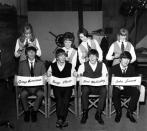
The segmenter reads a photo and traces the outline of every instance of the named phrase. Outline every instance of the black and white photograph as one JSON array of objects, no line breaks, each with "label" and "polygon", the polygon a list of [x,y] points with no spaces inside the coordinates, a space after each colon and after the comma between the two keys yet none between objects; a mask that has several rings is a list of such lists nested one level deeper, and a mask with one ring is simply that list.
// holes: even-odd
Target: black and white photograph
[{"label": "black and white photograph", "polygon": [[147,107],[146,103],[147,91],[147,0],[0,0],[0,131],[78,131],[147,131]]}]

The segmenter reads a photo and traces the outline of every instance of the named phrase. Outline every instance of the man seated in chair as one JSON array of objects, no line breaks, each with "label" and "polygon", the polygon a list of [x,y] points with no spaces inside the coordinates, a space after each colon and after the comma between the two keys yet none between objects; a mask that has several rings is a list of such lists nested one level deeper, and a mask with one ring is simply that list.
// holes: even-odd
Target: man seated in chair
[{"label": "man seated in chair", "polygon": [[[37,113],[39,106],[41,103],[44,96],[43,86],[36,87],[32,86],[34,87],[23,87],[21,90],[20,96],[24,110],[24,121],[27,122],[30,120],[30,114],[31,112],[31,118],[32,122],[36,122],[37,120]],[[33,46],[30,46],[26,48],[26,52],[27,59],[19,63],[18,75],[21,76],[26,76],[30,77],[37,76],[41,76],[45,74],[46,72],[46,70],[43,62],[42,61],[37,59],[36,57],[36,53],[37,49]],[[33,108],[30,112],[30,110],[28,106],[28,96],[31,96],[29,95],[33,95],[37,96],[36,100],[35,100]]]},{"label": "man seated in chair", "polygon": [[[83,84],[81,91],[82,89],[82,94],[81,99],[82,103],[83,115],[81,120],[81,124],[85,124],[88,118],[88,109],[89,103],[88,98],[90,94],[95,94],[99,95],[99,100],[97,104],[97,107],[98,105],[97,111],[95,115],[95,119],[101,124],[102,124],[103,126],[104,122],[101,115],[102,115],[102,110],[103,112],[106,100],[106,97],[107,91],[105,86],[101,86],[97,87],[93,86],[84,86]],[[84,63],[81,65],[80,66],[78,70],[78,75],[87,77],[92,78],[104,77],[107,76],[108,72],[106,67],[104,63],[100,62],[98,62],[98,58],[99,58],[97,50],[93,49],[91,49],[88,54],[89,61]]]},{"label": "man seated in chair", "polygon": [[[113,89],[113,93],[112,100],[114,104],[114,109],[115,107],[116,113],[115,122],[119,123],[122,115],[121,100],[121,94],[129,96],[131,98],[129,103],[126,116],[130,119],[130,121],[135,123],[136,121],[134,117],[133,118],[133,113],[136,109],[137,108],[137,104],[140,94],[139,90],[135,87],[129,86],[115,86]],[[137,75],[133,66],[131,65],[130,64],[130,60],[132,59],[131,55],[128,51],[124,51],[120,56],[120,64],[118,64],[112,67],[111,74],[114,74],[115,76],[122,77],[130,77],[137,76]]]},{"label": "man seated in chair", "polygon": [[[70,99],[72,95],[72,92],[73,86],[67,87],[61,87],[53,86],[52,84],[53,91],[54,97],[55,95],[56,103],[56,110],[57,118],[56,127],[59,128],[65,127],[68,126],[68,122],[66,120],[68,113],[68,108]],[[56,50],[56,62],[52,63],[48,70],[47,74],[49,77],[52,76],[60,78],[64,78],[74,76],[78,75],[77,74],[75,71],[74,66],[73,68],[72,64],[67,61],[66,60],[66,52],[62,49],[60,48]]]}]

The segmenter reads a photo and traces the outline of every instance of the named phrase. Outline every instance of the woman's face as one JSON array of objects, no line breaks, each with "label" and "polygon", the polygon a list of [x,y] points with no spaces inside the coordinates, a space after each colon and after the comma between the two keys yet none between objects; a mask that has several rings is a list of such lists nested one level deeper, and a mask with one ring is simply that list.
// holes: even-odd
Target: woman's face
[{"label": "woman's face", "polygon": [[119,37],[121,42],[127,41],[126,40],[127,36],[125,35],[120,35]]},{"label": "woman's face", "polygon": [[67,39],[68,40],[64,40],[64,45],[66,49],[70,49],[72,44],[72,41],[71,41]]},{"label": "woman's face", "polygon": [[87,41],[87,37],[82,33],[81,34],[80,32],[79,37],[82,41]]},{"label": "woman's face", "polygon": [[25,37],[29,39],[30,38],[32,34],[30,29],[26,29],[24,35],[25,33]]}]

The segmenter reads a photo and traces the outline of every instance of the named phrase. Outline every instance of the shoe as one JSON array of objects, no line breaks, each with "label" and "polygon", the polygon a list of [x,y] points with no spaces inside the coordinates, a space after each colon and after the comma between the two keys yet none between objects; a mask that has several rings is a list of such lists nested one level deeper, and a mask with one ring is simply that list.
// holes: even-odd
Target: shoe
[{"label": "shoe", "polygon": [[122,115],[122,113],[120,112],[116,112],[115,121],[117,123],[119,123],[121,119]]},{"label": "shoe", "polygon": [[95,115],[95,119],[97,120],[99,124],[104,125],[104,122],[101,115],[102,113],[97,112]]},{"label": "shoe", "polygon": [[136,121],[134,117],[133,118],[133,113],[129,111],[128,110],[126,115],[128,119],[129,118],[131,122],[136,123]]},{"label": "shoe", "polygon": [[37,111],[32,110],[31,113],[31,120],[32,122],[36,122],[37,120]]},{"label": "shoe", "polygon": [[88,112],[89,111],[85,110],[83,112],[82,118],[80,122],[81,124],[85,124],[88,118]]},{"label": "shoe", "polygon": [[56,123],[56,127],[58,128],[62,128],[63,121],[60,119],[58,119]]},{"label": "shoe", "polygon": [[30,120],[30,111],[24,111],[24,120],[25,122],[29,122]]},{"label": "shoe", "polygon": [[68,126],[68,122],[66,121],[65,120],[62,124],[62,127],[67,127]]}]

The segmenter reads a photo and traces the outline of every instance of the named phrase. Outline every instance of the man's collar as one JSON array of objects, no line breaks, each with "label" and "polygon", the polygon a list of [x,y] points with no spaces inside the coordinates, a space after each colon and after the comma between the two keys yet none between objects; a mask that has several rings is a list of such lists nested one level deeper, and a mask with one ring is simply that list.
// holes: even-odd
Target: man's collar
[{"label": "man's collar", "polygon": [[64,66],[66,62],[65,62],[61,65],[60,64],[57,60],[57,65],[61,66]]},{"label": "man's collar", "polygon": [[95,64],[92,64],[89,60],[89,64],[93,66],[97,65],[97,60]]},{"label": "man's collar", "polygon": [[32,61],[28,59],[28,62],[33,62],[34,64],[35,60],[34,58]]},{"label": "man's collar", "polygon": [[127,67],[123,67],[120,62],[120,66],[121,70],[127,70],[128,66]]}]

